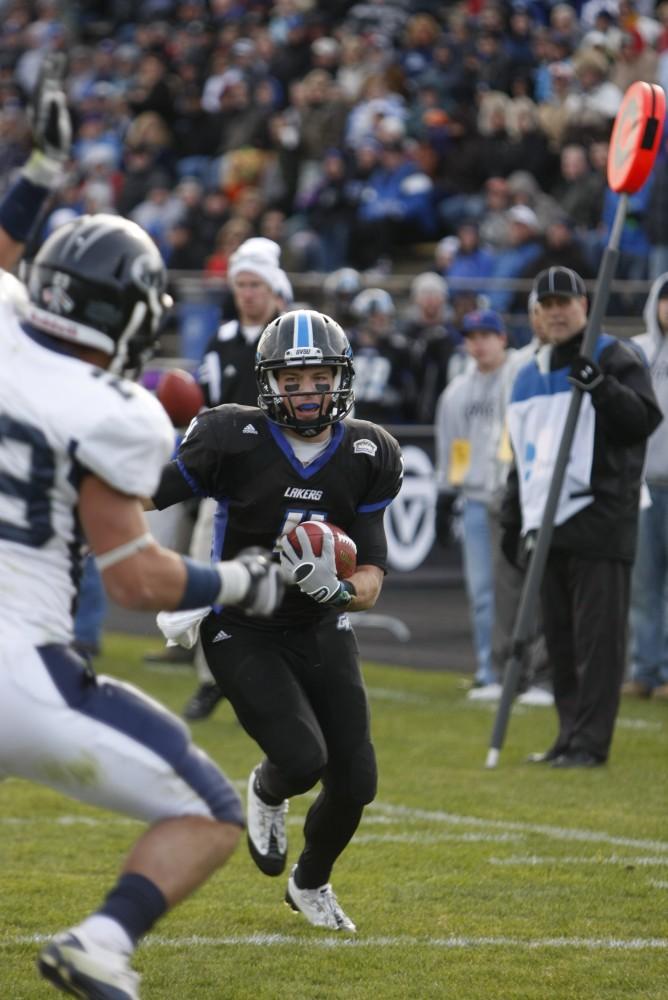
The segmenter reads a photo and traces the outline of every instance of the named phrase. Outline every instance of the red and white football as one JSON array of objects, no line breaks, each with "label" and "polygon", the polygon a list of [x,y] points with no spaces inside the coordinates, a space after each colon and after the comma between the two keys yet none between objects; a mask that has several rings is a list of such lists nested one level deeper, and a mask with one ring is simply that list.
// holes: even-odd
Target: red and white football
[{"label": "red and white football", "polygon": [[[298,525],[307,531],[313,551],[316,556],[321,554],[322,548],[323,528],[329,528],[334,537],[334,547],[337,576],[341,579],[347,579],[355,572],[357,564],[357,549],[355,543],[342,529],[331,523],[317,520],[307,520]],[[288,535],[288,540],[298,554],[301,555],[301,547],[294,528]]]},{"label": "red and white football", "polygon": [[163,406],[175,427],[186,427],[204,405],[204,396],[201,388],[191,373],[183,369],[176,368],[168,370],[161,374],[156,389],[156,396]]}]

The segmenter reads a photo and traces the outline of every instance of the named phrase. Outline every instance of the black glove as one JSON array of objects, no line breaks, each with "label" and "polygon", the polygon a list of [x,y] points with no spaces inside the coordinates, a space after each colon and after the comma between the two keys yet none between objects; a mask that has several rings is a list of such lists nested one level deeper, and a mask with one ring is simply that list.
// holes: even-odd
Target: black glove
[{"label": "black glove", "polygon": [[568,380],[573,385],[585,392],[590,392],[603,381],[604,376],[597,364],[592,360],[583,356],[578,356],[572,364]]},{"label": "black glove", "polygon": [[250,576],[250,584],[244,599],[237,604],[250,615],[267,616],[271,615],[281,602],[284,592],[284,582],[279,564],[272,561],[271,554],[267,551],[257,547],[249,547],[239,553],[236,560],[244,565]]},{"label": "black glove", "polygon": [[29,113],[33,136],[33,151],[22,172],[26,178],[37,185],[50,188],[57,187],[63,180],[65,166],[70,157],[72,136],[72,125],[64,89],[66,58],[61,52],[44,55],[41,67],[39,79],[32,96]]},{"label": "black glove", "polygon": [[456,512],[454,508],[457,497],[457,493],[447,493],[443,492],[438,494],[435,507],[435,515],[434,526],[436,538],[439,545],[445,548],[449,546],[453,540],[452,523]]},{"label": "black glove", "polygon": [[520,529],[518,525],[507,525],[502,528],[500,539],[500,546],[504,556],[511,565],[518,569],[520,568],[519,560],[520,538]]}]

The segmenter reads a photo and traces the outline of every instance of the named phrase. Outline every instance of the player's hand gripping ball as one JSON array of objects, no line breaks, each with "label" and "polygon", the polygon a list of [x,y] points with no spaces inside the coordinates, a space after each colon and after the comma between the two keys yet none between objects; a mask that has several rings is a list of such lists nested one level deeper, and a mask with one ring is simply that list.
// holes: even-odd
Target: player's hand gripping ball
[{"label": "player's hand gripping ball", "polygon": [[[313,520],[308,520],[297,526],[304,529],[308,536],[314,556],[322,556],[323,530],[329,529],[333,537],[334,545],[334,559],[336,576],[340,579],[347,579],[355,572],[357,564],[357,549],[354,541],[340,528],[328,522]],[[299,557],[302,555],[301,545],[294,528],[287,536],[288,541]]]},{"label": "player's hand gripping ball", "polygon": [[353,541],[340,529],[323,521],[305,521],[282,538],[280,546],[280,559],[282,571],[287,582],[297,584],[303,593],[320,603],[328,603],[336,599],[341,592],[341,579],[351,575],[356,569],[356,548]]},{"label": "player's hand gripping ball", "polygon": [[175,427],[186,427],[205,404],[202,390],[192,374],[182,369],[174,368],[166,371],[161,375],[156,388],[156,396],[163,406]]}]

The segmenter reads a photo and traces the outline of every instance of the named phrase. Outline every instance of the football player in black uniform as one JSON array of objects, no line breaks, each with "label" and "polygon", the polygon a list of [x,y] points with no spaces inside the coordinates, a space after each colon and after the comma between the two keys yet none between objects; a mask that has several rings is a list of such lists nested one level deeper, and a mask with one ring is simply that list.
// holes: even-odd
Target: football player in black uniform
[{"label": "football player in black uniform", "polygon": [[[218,499],[213,550],[216,558],[228,558],[249,545],[274,546],[291,585],[273,620],[249,619],[231,607],[214,607],[200,626],[204,651],[220,689],[233,706],[242,725],[266,754],[249,778],[247,809],[249,850],[257,866],[267,875],[279,875],[285,868],[287,853],[285,818],[289,798],[323,784],[304,822],[305,846],[289,877],[286,901],[313,924],[335,930],[356,930],[334,897],[329,880],[334,863],[354,835],[364,807],[376,793],[376,761],[370,735],[368,703],[360,671],[357,644],[347,612],[372,608],[381,590],[387,551],[382,515],[401,487],[402,459],[397,441],[379,425],[348,417],[353,404],[353,368],[351,347],[340,325],[327,316],[307,309],[283,314],[267,326],[259,342],[255,369],[259,388],[259,408],[229,404],[201,413],[191,424],[174,460],[166,466],[153,503],[158,510],[198,494]],[[337,580],[331,545],[314,557],[307,545],[302,556],[287,541],[287,534],[306,519],[324,519],[347,531],[358,547],[358,566],[350,580]]]}]

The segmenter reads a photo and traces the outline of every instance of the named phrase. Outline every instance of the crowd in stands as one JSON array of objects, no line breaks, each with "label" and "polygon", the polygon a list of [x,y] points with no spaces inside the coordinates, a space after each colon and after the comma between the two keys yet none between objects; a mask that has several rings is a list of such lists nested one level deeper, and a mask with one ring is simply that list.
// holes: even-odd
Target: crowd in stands
[{"label": "crowd in stands", "polygon": [[[427,269],[447,279],[451,309],[459,293],[485,293],[487,304],[508,315],[526,314],[526,294],[512,287],[552,263],[566,263],[587,278],[594,277],[614,216],[616,198],[606,185],[607,147],[613,121],[626,87],[639,78],[668,86],[668,4],[639,0],[576,0],[572,3],[508,0],[323,2],[315,0],[149,0],[68,4],[58,0],[1,0],[0,5],[0,186],[5,189],[30,147],[26,108],[45,51],[64,50],[69,56],[68,91],[75,127],[72,170],[38,237],[78,212],[112,210],[136,220],[154,237],[172,271],[197,271],[224,279],[230,254],[249,236],[266,236],[282,246],[282,265],[287,272],[331,272],[347,266],[377,276],[376,285],[418,246],[432,243],[436,251]],[[668,196],[668,153],[664,147],[649,182],[631,198],[616,277],[649,280],[667,268],[668,238],[663,205]],[[637,301],[616,302],[619,312],[633,312]]]}]

